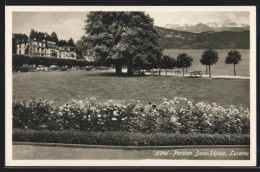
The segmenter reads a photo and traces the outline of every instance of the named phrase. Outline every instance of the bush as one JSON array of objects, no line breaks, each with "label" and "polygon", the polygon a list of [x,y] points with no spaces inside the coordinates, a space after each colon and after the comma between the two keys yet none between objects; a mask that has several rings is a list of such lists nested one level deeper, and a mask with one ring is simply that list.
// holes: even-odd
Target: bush
[{"label": "bush", "polygon": [[78,101],[74,100],[64,104],[63,106],[54,106],[52,102],[42,99],[39,100],[35,99],[19,101],[15,100],[13,102],[13,128],[25,128],[37,130],[41,130],[45,129],[50,130],[66,130],[89,131],[123,131],[130,132],[153,133],[161,132],[168,133],[177,133],[186,134],[190,133],[213,134],[248,134],[250,131],[250,113],[248,109],[240,108],[236,108],[232,105],[228,108],[223,108],[215,103],[211,104],[208,104],[201,102],[194,104],[185,98],[176,98],[173,100],[169,100],[163,99],[159,104],[153,104],[143,105],[138,101],[128,101],[120,102],[112,101],[102,102],[98,101],[93,98]]},{"label": "bush", "polygon": [[103,132],[95,132],[73,131],[69,130],[61,131],[55,131],[41,130],[43,131],[36,130],[14,129],[13,132],[13,141],[24,142],[31,142],[54,143],[81,144],[94,145],[106,145],[129,146],[159,146],[182,145],[250,145],[250,134],[213,134],[180,134],[158,133],[154,134],[134,133],[113,131]]},{"label": "bush", "polygon": [[89,62],[85,60],[79,59],[63,59],[59,58],[43,57],[38,56],[32,57],[24,55],[13,55],[12,58],[13,69],[19,68],[23,66],[24,65],[34,65],[36,66],[41,65],[48,66],[52,65],[56,65],[60,67],[65,66],[67,66],[71,68],[73,66],[83,67],[86,66],[94,65],[94,63],[93,62]]}]

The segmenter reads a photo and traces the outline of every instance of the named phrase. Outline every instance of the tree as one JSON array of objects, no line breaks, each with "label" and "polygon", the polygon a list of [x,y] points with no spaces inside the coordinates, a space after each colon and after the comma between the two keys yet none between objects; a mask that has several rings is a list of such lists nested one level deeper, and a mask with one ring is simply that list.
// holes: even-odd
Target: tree
[{"label": "tree", "polygon": [[121,74],[123,65],[127,65],[127,74],[132,75],[134,70],[144,69],[153,68],[158,68],[160,58],[162,54],[162,49],[160,48],[159,37],[153,25],[153,20],[147,15],[142,12],[90,12],[87,16],[86,24],[85,29],[87,36],[87,40],[86,42],[89,46],[89,53],[95,55],[97,59],[100,63],[104,63],[108,60],[114,64],[116,68],[116,73]]},{"label": "tree", "polygon": [[209,77],[211,77],[211,69],[210,67],[218,62],[219,56],[218,58],[218,53],[212,49],[208,49],[210,50],[205,50],[202,55],[202,58],[200,60],[201,64],[204,65],[208,65],[209,67]]},{"label": "tree", "polygon": [[162,58],[162,63],[161,61],[162,66],[161,66],[164,70],[165,68],[166,76],[167,74],[167,69],[174,69],[172,68],[176,67],[176,63],[175,59],[167,55],[164,55]]},{"label": "tree", "polygon": [[241,60],[241,56],[240,52],[239,52],[235,50],[232,50],[228,52],[228,56],[226,58],[225,63],[228,64],[233,64],[234,66],[234,76],[236,76],[236,70],[235,66],[237,63],[238,65]]},{"label": "tree", "polygon": [[191,66],[193,61],[192,57],[189,56],[185,53],[181,53],[183,54],[179,54],[177,58],[177,67],[179,68],[183,68],[183,77],[184,75],[184,68],[185,70],[185,67],[187,72],[187,68]]},{"label": "tree", "polygon": [[58,46],[64,47],[62,46],[67,46],[68,44],[69,43],[65,40],[61,40],[63,39],[59,40],[58,44],[57,42]]},{"label": "tree", "polygon": [[12,53],[14,54],[18,53],[16,52],[17,48],[16,46],[18,42],[26,42],[28,38],[29,37],[25,34],[15,33],[12,35]]},{"label": "tree", "polygon": [[73,39],[71,37],[68,41],[68,45],[72,47],[75,47],[75,44]]},{"label": "tree", "polygon": [[83,59],[84,56],[88,55],[88,45],[86,44],[87,40],[86,42],[87,39],[86,36],[82,36],[80,39],[80,40],[77,41],[75,45],[75,49],[77,56],[77,58],[82,59]]},{"label": "tree", "polygon": [[52,32],[50,36],[51,36],[52,41],[58,43],[59,41],[59,40],[56,33],[54,32]]}]

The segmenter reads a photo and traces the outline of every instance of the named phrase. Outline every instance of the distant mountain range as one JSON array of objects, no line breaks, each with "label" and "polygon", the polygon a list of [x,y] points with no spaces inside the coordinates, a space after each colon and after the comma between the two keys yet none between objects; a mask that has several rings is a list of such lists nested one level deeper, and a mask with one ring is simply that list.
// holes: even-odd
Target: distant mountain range
[{"label": "distant mountain range", "polygon": [[250,41],[249,40],[250,36],[249,31],[243,31],[239,32],[231,31],[219,31],[221,32],[210,31],[198,33],[189,32],[163,28],[161,27],[155,26],[155,28],[160,37],[160,41],[162,48],[167,49],[206,49],[210,48],[221,49],[249,49],[250,45]]},{"label": "distant mountain range", "polygon": [[234,22],[229,23],[224,25],[223,24],[219,24],[215,22],[209,22],[205,24],[203,23],[199,23],[194,25],[188,24],[181,25],[171,24],[167,24],[163,26],[163,28],[172,29],[181,31],[185,31],[189,32],[198,33],[212,31],[218,32],[227,31],[239,32],[244,31],[249,31],[249,25],[245,24],[238,24]]}]

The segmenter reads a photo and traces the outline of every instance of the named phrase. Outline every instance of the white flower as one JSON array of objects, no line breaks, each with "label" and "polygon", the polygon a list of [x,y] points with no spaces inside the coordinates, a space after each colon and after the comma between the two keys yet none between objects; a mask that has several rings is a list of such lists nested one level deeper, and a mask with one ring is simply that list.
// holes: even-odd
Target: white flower
[{"label": "white flower", "polygon": [[90,100],[93,100],[91,101],[97,100],[93,97],[91,97]]},{"label": "white flower", "polygon": [[175,117],[171,117],[171,122],[175,123],[176,121],[177,123],[177,118]]},{"label": "white flower", "polygon": [[114,111],[113,110],[113,115],[116,116],[121,116],[118,114],[118,110]]},{"label": "white flower", "polygon": [[99,114],[96,116],[99,118],[102,116]]},{"label": "white flower", "polygon": [[118,119],[116,118],[112,118],[112,121],[116,121]]}]

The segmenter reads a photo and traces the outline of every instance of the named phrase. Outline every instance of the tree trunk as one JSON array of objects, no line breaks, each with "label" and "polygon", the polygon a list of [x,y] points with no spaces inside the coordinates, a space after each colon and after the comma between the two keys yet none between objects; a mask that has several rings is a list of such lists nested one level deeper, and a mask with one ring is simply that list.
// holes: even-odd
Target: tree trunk
[{"label": "tree trunk", "polygon": [[234,76],[236,76],[236,72],[235,63],[234,66]]},{"label": "tree trunk", "polygon": [[184,67],[183,69],[183,77],[184,75]]},{"label": "tree trunk", "polygon": [[116,74],[121,75],[122,73],[122,64],[117,63],[116,65],[115,63],[116,73]]},{"label": "tree trunk", "polygon": [[211,79],[211,73],[210,64],[209,67],[209,76]]},{"label": "tree trunk", "polygon": [[161,68],[159,68],[159,75],[161,75]]},{"label": "tree trunk", "polygon": [[206,75],[208,75],[208,66],[206,64]]},{"label": "tree trunk", "polygon": [[187,73],[187,66],[186,68],[186,75]]},{"label": "tree trunk", "polygon": [[167,69],[165,69],[166,77],[167,75]]},{"label": "tree trunk", "polygon": [[[129,75],[133,75],[133,68],[128,66],[127,69],[127,74]],[[138,71],[139,73],[139,70]]]}]

